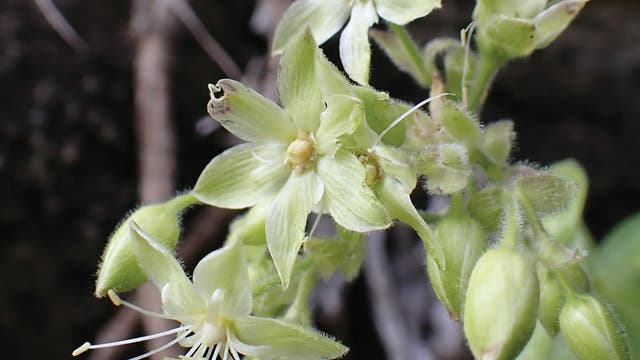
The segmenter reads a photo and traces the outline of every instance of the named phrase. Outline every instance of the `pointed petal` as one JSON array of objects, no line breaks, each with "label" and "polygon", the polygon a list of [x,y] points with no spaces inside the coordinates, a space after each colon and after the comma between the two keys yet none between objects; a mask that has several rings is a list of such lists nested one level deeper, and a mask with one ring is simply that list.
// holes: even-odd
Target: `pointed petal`
[{"label": "pointed petal", "polygon": [[295,128],[284,110],[276,104],[253,90],[245,87],[242,83],[228,79],[222,79],[215,86],[211,85],[211,99],[208,104],[207,109],[210,115],[224,127],[236,136],[244,140],[253,142],[271,140],[285,143],[296,137]]},{"label": "pointed petal", "polygon": [[266,223],[267,243],[270,252],[284,288],[288,287],[293,266],[296,260],[298,251],[305,237],[306,220],[314,205],[318,203],[322,197],[323,191],[323,185],[313,170],[308,170],[302,174],[292,173],[287,182],[271,205]]},{"label": "pointed petal", "polygon": [[282,185],[290,172],[284,163],[285,151],[284,146],[279,144],[264,144],[244,143],[228,149],[210,161],[202,172],[193,190],[194,195],[201,201],[210,205],[227,208],[242,208],[252,206],[268,196],[275,193]]},{"label": "pointed petal", "polygon": [[327,208],[336,222],[349,230],[361,232],[371,231],[386,228],[392,224],[384,207],[371,190],[365,183],[365,171],[363,166],[354,154],[341,149],[336,152],[334,159],[325,156],[320,158],[317,165],[318,174],[325,187],[324,204]]},{"label": "pointed petal", "polygon": [[134,252],[139,265],[149,280],[160,290],[169,282],[178,281],[189,281],[184,272],[180,264],[174,257],[171,251],[138,226],[134,221],[129,223]]},{"label": "pointed petal", "polygon": [[347,73],[352,79],[361,84],[368,84],[370,65],[370,47],[368,37],[368,29],[378,21],[374,6],[370,1],[364,2],[356,1],[353,6],[351,18],[349,22],[341,34],[339,47],[341,60],[344,68]]},{"label": "pointed petal", "polygon": [[546,47],[562,33],[566,29],[569,24],[578,14],[587,2],[587,0],[565,0],[555,4],[536,16],[533,21],[536,26],[535,37],[536,48],[541,49]]},{"label": "pointed petal", "polygon": [[377,192],[379,196],[386,206],[392,218],[396,219],[412,227],[423,241],[426,249],[433,257],[437,264],[444,270],[445,265],[444,254],[433,231],[418,212],[412,203],[409,194],[404,192],[400,183],[389,177],[385,177],[382,182],[378,185]]},{"label": "pointed petal", "polygon": [[331,95],[345,95],[349,96],[353,95],[353,91],[351,89],[351,83],[339,69],[330,61],[325,56],[321,49],[319,49],[319,53],[317,58],[316,67],[317,78],[322,89],[324,98],[326,98]]},{"label": "pointed petal", "polygon": [[234,323],[232,341],[233,348],[243,354],[264,360],[287,359],[310,360],[320,360],[337,358],[343,355],[348,351],[347,347],[312,329],[296,325],[281,320],[251,316],[245,318],[237,319]]},{"label": "pointed petal", "polygon": [[208,254],[197,265],[193,274],[193,282],[200,296],[206,299],[210,299],[216,290],[222,290],[224,295],[219,314],[226,318],[233,318],[247,316],[251,313],[252,303],[251,287],[246,285],[250,283],[247,264],[241,250],[241,243],[236,243],[225,245],[225,246]]},{"label": "pointed petal", "polygon": [[436,8],[440,8],[441,4],[440,0],[374,0],[375,5],[378,13],[382,18],[398,25],[404,25],[418,18],[424,17]]},{"label": "pointed petal", "polygon": [[280,66],[278,76],[278,87],[281,100],[287,112],[293,121],[298,132],[302,131],[311,132],[317,129],[320,119],[320,114],[324,107],[322,92],[317,76],[316,68],[319,50],[308,28],[298,36],[294,40],[286,49],[280,61]]},{"label": "pointed petal", "polygon": [[347,20],[349,16],[349,6],[347,1],[341,0],[296,0],[284,13],[275,31],[272,49],[273,55],[278,54],[283,52],[287,44],[308,26],[319,44],[323,43],[340,30]]},{"label": "pointed petal", "polygon": [[318,145],[318,149],[320,154],[334,153],[337,149],[340,135],[351,134],[365,121],[364,116],[364,110],[359,99],[350,96],[340,95],[335,95],[327,98],[327,108],[321,115],[321,121],[315,137]]}]

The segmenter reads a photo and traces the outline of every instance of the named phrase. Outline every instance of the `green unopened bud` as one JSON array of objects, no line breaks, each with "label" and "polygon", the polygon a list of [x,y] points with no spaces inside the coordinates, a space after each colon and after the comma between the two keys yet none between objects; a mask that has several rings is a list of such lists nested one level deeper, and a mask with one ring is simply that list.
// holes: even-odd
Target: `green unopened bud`
[{"label": "green unopened bud", "polygon": [[479,27],[479,34],[478,38],[480,50],[484,55],[497,56],[506,60],[529,55],[535,50],[546,47],[561,34],[580,11],[588,0],[566,0],[560,1],[547,8],[548,0],[478,0],[473,16]]},{"label": "green unopened bud", "polygon": [[502,360],[513,359],[523,349],[530,337],[535,327],[538,309],[539,291],[538,279],[535,273],[535,268],[529,260],[511,248],[502,246],[488,251],[479,259],[474,268],[469,282],[464,311],[464,332],[474,355],[477,359],[492,360]]},{"label": "green unopened bud", "polygon": [[465,188],[468,183],[471,172],[467,150],[462,144],[454,143],[447,143],[427,147],[427,149],[418,160],[417,166],[420,173],[427,176],[427,189],[434,193],[445,194],[449,194],[457,192]]},{"label": "green unopened bud", "polygon": [[119,292],[132,290],[146,281],[146,277],[140,268],[136,260],[130,235],[130,222],[134,222],[150,235],[172,250],[177,243],[180,233],[180,214],[187,207],[197,201],[191,194],[187,193],[161,204],[145,205],[136,210],[123,221],[119,225],[110,238],[102,256],[102,262],[99,268],[95,294],[98,298],[104,296],[109,289]]},{"label": "green unopened bud", "polygon": [[505,165],[510,155],[513,143],[515,139],[515,134],[512,121],[508,120],[501,120],[488,125],[484,129],[483,135],[481,140],[480,149],[485,156],[492,162],[497,165],[501,166]]},{"label": "green unopened bud", "polygon": [[534,39],[536,27],[532,20],[511,17],[509,16],[501,15],[494,18],[480,30],[478,40],[481,44],[481,48],[487,48],[491,49],[493,54],[503,59],[508,59],[526,56],[535,50],[535,43]]},{"label": "green unopened bud", "polygon": [[488,232],[495,232],[499,227],[500,221],[503,211],[502,199],[503,189],[497,186],[490,186],[470,195],[468,203],[468,207],[470,214],[483,225]]},{"label": "green unopened bud", "polygon": [[436,228],[436,238],[440,241],[445,259],[446,267],[443,271],[436,263],[431,253],[427,253],[427,268],[432,285],[439,299],[447,308],[450,315],[454,320],[458,320],[461,316],[469,278],[475,264],[486,248],[487,244],[486,236],[480,224],[469,216],[461,215],[453,215],[442,220]]},{"label": "green unopened bud", "polygon": [[541,264],[537,264],[537,273],[539,281],[540,291],[540,298],[538,318],[540,322],[551,336],[554,336],[558,331],[558,319],[561,308],[565,301],[564,290],[560,281],[555,273]]},{"label": "green unopened bud", "polygon": [[620,326],[615,320],[613,315],[606,306],[592,296],[586,295],[575,295],[569,297],[561,310],[559,323],[561,332],[569,348],[582,360],[599,360],[604,359],[619,360],[630,359],[628,345]]},{"label": "green unopened bud", "polygon": [[469,146],[475,146],[479,140],[481,135],[481,130],[480,125],[473,115],[460,108],[451,102],[445,101],[441,108],[440,118],[445,129],[457,140]]},{"label": "green unopened bud", "polygon": [[570,179],[557,176],[550,173],[540,172],[523,176],[517,179],[516,183],[519,191],[526,196],[530,203],[538,214],[543,215],[560,212],[568,208],[577,193],[578,189],[578,184]]}]

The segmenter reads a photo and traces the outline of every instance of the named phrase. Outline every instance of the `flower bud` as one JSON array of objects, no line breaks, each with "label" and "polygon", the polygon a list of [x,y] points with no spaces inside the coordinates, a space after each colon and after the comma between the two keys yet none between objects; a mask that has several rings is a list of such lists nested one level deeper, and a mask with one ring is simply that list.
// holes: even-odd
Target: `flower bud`
[{"label": "flower bud", "polygon": [[498,186],[490,186],[477,192],[475,192],[469,195],[468,208],[471,215],[481,223],[488,232],[494,232],[498,230],[503,211],[502,197],[503,193],[503,189]]},{"label": "flower bud", "polygon": [[558,331],[558,320],[560,311],[565,299],[562,285],[556,274],[543,265],[541,264],[537,264],[537,272],[540,289],[540,297],[538,318],[540,322],[551,336],[554,336]]},{"label": "flower bud", "polygon": [[435,230],[436,238],[440,241],[445,259],[446,267],[443,271],[437,264],[431,253],[427,253],[427,268],[430,280],[439,299],[445,305],[453,319],[457,320],[461,317],[462,309],[469,279],[474,266],[480,256],[487,246],[486,236],[480,224],[469,216],[461,215],[454,215],[446,218],[439,223]]},{"label": "flower bud", "polygon": [[453,103],[445,101],[441,108],[440,118],[445,129],[457,140],[468,146],[474,146],[480,138],[481,134],[480,124],[471,114],[459,108]]},{"label": "flower bud", "polygon": [[174,249],[180,234],[180,213],[188,206],[196,202],[195,198],[191,194],[187,193],[161,204],[145,205],[136,210],[123,221],[119,225],[110,238],[102,256],[102,262],[99,269],[95,293],[96,297],[102,297],[111,289],[117,292],[130,291],[146,281],[146,277],[140,268],[136,260],[130,235],[129,223],[132,221],[136,223],[146,232],[170,249]]},{"label": "flower bud", "polygon": [[483,154],[492,162],[497,165],[501,166],[505,165],[509,157],[515,137],[515,133],[513,127],[513,122],[509,120],[502,120],[490,124],[485,127],[481,141],[480,148]]},{"label": "flower bud", "polygon": [[428,177],[426,186],[428,190],[434,193],[445,194],[449,194],[457,192],[463,189],[468,183],[471,173],[467,150],[464,145],[457,143],[446,143],[427,147],[427,149],[417,161],[418,171],[422,174]]},{"label": "flower bud", "polygon": [[464,332],[474,355],[477,359],[490,360],[506,360],[515,358],[527,343],[535,327],[538,309],[539,293],[539,286],[535,268],[529,260],[509,247],[502,246],[488,251],[477,261],[470,278],[464,308]]},{"label": "flower bud", "polygon": [[540,215],[545,215],[560,212],[568,208],[571,202],[576,196],[578,189],[577,183],[570,179],[557,176],[550,173],[540,172],[535,173],[519,177],[516,181],[518,189],[529,201],[535,210]]},{"label": "flower bud", "polygon": [[621,328],[605,305],[590,295],[573,295],[568,298],[560,313],[559,324],[561,332],[569,348],[582,360],[599,360],[604,359],[619,360],[630,359],[628,345]]}]

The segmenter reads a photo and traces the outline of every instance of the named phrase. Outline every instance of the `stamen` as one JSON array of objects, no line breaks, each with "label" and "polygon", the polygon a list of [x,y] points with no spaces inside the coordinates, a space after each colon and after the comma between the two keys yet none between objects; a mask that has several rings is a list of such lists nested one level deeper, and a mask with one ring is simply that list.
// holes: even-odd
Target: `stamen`
[{"label": "stamen", "polygon": [[438,95],[430,97],[422,101],[411,108],[397,118],[384,130],[380,133],[376,141],[376,144],[379,143],[386,134],[390,130],[404,119],[423,106],[434,100],[444,96],[451,95],[455,95],[450,93],[443,93]]},{"label": "stamen", "polygon": [[199,340],[187,353],[185,356],[186,357],[191,357],[202,344],[201,340],[200,342]]},{"label": "stamen", "polygon": [[224,347],[224,354],[222,360],[226,360],[228,359],[229,345],[229,341],[226,341]]},{"label": "stamen", "polygon": [[177,343],[186,337],[189,333],[190,332],[186,332],[170,342],[158,348],[133,358],[128,359],[131,360],[138,360],[143,359],[162,351],[168,348]]},{"label": "stamen", "polygon": [[221,345],[221,343],[217,343],[215,346],[215,351],[214,349],[213,356],[211,358],[212,360],[216,360],[218,357],[219,352]]},{"label": "stamen", "polygon": [[110,289],[107,293],[110,299],[115,306],[119,306],[123,305],[133,310],[148,316],[165,319],[173,320],[173,318],[167,315],[147,310],[124,300],[117,295],[114,291]]},{"label": "stamen", "polygon": [[230,350],[232,355],[235,360],[240,360],[239,355],[235,349],[231,348]]},{"label": "stamen", "polygon": [[468,63],[468,59],[470,48],[470,42],[476,27],[476,22],[471,22],[466,29],[461,32],[461,41],[465,47],[464,56],[463,69],[461,82],[462,98],[464,104],[467,104],[467,88],[466,83]]},{"label": "stamen", "polygon": [[[185,330],[189,330],[191,326],[182,326],[177,328],[168,330],[160,333],[129,339],[118,341],[100,344],[93,344],[86,342],[72,352],[72,356],[76,356],[88,350],[93,349],[105,348],[118,346],[130,344],[144,341],[161,337],[177,333]],[[186,332],[186,333],[178,337],[177,340],[181,340],[187,336],[191,332]],[[172,341],[172,344],[176,342],[178,341]]]},{"label": "stamen", "polygon": [[309,238],[313,236],[315,233],[317,227],[322,217],[322,215],[320,212],[316,217],[313,224],[308,236]]}]

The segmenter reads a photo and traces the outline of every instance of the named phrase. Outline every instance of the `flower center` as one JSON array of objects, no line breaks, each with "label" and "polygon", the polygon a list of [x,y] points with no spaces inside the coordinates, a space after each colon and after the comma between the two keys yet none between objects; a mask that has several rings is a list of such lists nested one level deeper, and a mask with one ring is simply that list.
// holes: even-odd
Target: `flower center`
[{"label": "flower center", "polygon": [[366,185],[370,187],[374,185],[384,177],[384,173],[377,160],[373,155],[362,154],[358,156],[359,161],[361,162],[364,167],[365,171],[365,181]]},{"label": "flower center", "polygon": [[296,139],[289,145],[286,151],[286,157],[285,161],[293,171],[301,172],[313,165],[317,157],[316,145],[314,140],[310,134],[302,132],[298,134]]}]

